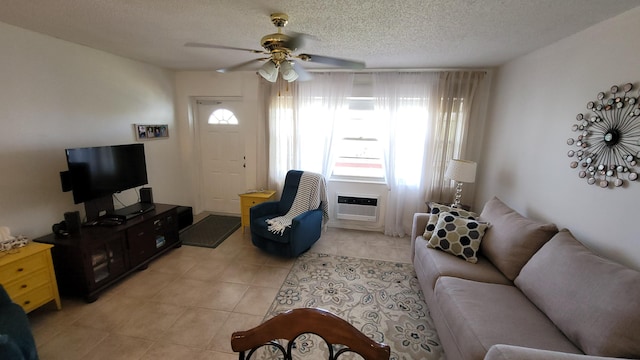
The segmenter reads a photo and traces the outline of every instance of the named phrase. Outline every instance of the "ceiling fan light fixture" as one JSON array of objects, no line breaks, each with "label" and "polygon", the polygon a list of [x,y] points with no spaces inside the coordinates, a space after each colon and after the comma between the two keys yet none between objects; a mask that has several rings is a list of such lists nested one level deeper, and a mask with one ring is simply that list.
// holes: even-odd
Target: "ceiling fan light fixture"
[{"label": "ceiling fan light fixture", "polygon": [[258,70],[259,75],[260,75],[265,79],[270,82],[276,82],[278,74],[278,69],[276,65],[273,61],[269,60]]},{"label": "ceiling fan light fixture", "polygon": [[294,70],[293,66],[289,61],[285,61],[280,65],[281,72],[283,79],[289,82],[295,81],[298,77],[298,73]]}]

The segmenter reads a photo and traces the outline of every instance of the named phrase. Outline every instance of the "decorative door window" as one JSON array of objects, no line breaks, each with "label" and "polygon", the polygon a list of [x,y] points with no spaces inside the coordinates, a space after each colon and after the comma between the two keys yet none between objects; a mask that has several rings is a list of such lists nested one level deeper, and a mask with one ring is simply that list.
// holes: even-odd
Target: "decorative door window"
[{"label": "decorative door window", "polygon": [[214,125],[218,124],[223,125],[238,125],[238,120],[233,112],[227,109],[222,108],[216,110],[209,116],[208,123]]}]

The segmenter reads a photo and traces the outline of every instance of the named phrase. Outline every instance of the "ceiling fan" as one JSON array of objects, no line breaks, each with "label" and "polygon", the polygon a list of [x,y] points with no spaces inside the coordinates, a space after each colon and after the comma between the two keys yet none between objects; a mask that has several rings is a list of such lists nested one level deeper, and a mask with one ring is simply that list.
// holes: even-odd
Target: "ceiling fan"
[{"label": "ceiling fan", "polygon": [[269,56],[252,60],[229,67],[216,70],[223,73],[240,70],[256,62],[267,61],[258,71],[262,77],[271,82],[276,82],[279,71],[282,75],[283,79],[291,82],[297,79],[301,81],[309,80],[313,77],[300,65],[295,60],[325,64],[349,69],[358,70],[364,69],[366,63],[326,56],[307,54],[293,54],[297,49],[303,45],[304,39],[310,35],[298,33],[287,35],[282,32],[283,27],[288,23],[288,15],[283,13],[273,13],[270,20],[278,29],[277,33],[265,35],[261,40],[261,44],[264,50],[257,50],[218,45],[191,42],[184,45],[188,47],[208,48],[234,50],[247,51],[258,54],[264,54]]}]

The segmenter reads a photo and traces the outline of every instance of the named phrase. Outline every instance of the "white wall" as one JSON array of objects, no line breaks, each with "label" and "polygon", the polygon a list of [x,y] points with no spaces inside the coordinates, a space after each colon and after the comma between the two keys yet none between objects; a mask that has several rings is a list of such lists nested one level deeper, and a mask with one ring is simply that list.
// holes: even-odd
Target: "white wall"
[{"label": "white wall", "polygon": [[[51,232],[51,225],[62,220],[64,212],[78,210],[84,213],[83,205],[74,205],[71,193],[62,193],[59,172],[67,169],[64,148],[135,143],[133,123],[169,124],[170,139],[145,142],[149,183],[156,202],[181,204],[186,202],[175,120],[173,73],[159,68],[0,23],[0,150],[0,226],[9,226],[14,234],[35,237]],[[137,201],[137,194],[131,190],[118,197],[127,205]]]},{"label": "white wall", "polygon": [[578,178],[578,171],[569,167],[567,139],[574,136],[571,128],[577,114],[586,112],[587,101],[596,100],[597,92],[608,90],[612,85],[631,82],[640,87],[640,44],[635,38],[640,29],[640,8],[636,8],[617,17],[596,25],[582,32],[506,64],[497,71],[490,102],[483,157],[479,165],[479,179],[476,185],[476,208],[482,208],[482,204],[495,195],[524,215],[556,223],[560,227],[567,227],[581,241],[600,254],[640,269],[640,238],[636,227],[640,210],[640,180],[624,188],[602,189]]}]

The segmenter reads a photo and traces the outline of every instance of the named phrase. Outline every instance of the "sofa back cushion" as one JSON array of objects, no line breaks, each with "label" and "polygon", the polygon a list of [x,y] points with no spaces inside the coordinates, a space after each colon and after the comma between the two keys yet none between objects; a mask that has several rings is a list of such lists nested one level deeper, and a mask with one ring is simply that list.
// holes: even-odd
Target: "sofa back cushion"
[{"label": "sofa back cushion", "polygon": [[558,229],[555,224],[547,224],[528,219],[509,207],[500,200],[495,197],[486,203],[480,215],[479,219],[492,225],[486,232],[480,246],[480,252],[494,264],[508,279],[513,281],[527,261],[550,239],[557,233]]},{"label": "sofa back cushion", "polygon": [[538,251],[524,267],[515,281],[516,286],[540,309],[545,313],[564,334],[586,354],[591,355],[615,357],[640,358],[640,272],[625,267],[596,255],[576,240],[568,230],[562,230]]}]

